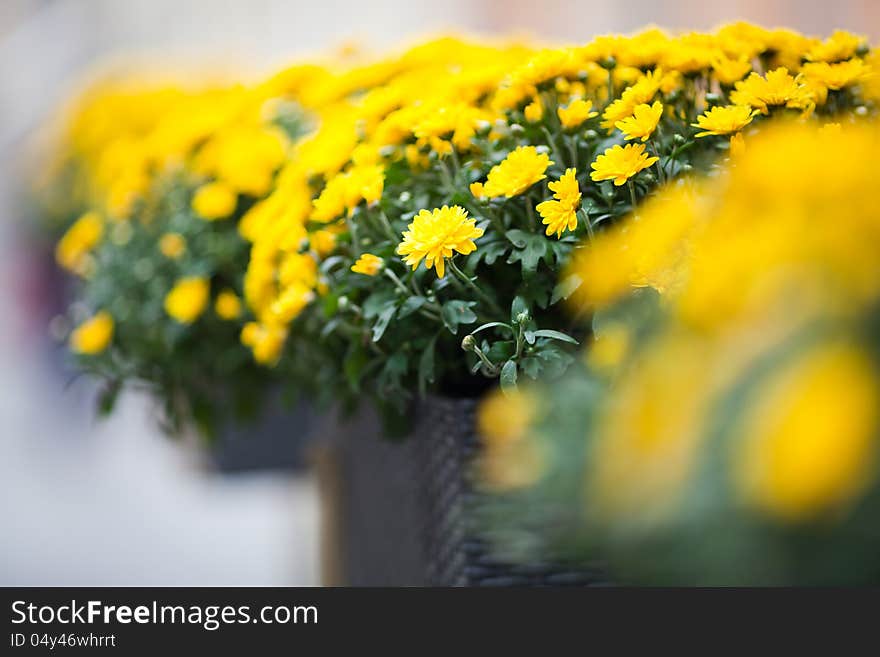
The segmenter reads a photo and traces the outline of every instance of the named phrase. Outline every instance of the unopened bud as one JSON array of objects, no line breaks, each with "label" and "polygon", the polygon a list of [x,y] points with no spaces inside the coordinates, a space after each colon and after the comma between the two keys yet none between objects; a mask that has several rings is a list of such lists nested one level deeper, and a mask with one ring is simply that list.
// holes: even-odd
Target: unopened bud
[{"label": "unopened bud", "polygon": [[473,335],[470,334],[465,336],[462,340],[461,344],[461,348],[466,352],[473,351],[476,345],[476,341]]}]

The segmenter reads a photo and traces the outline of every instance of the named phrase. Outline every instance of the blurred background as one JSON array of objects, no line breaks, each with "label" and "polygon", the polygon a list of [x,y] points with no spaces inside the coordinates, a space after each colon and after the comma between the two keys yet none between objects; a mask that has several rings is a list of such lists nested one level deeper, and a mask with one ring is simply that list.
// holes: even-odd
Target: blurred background
[{"label": "blurred background", "polygon": [[157,431],[148,401],[133,392],[126,395],[110,420],[94,419],[95,388],[88,381],[74,380],[63,364],[63,351],[50,339],[50,321],[61,292],[46,265],[46,251],[28,238],[27,178],[39,167],[32,155],[39,129],[93,67],[121,56],[158,54],[164,61],[211,62],[257,71],[351,41],[379,51],[436,32],[516,33],[550,41],[584,42],[597,33],[632,31],[651,23],[670,29],[705,29],[741,18],[771,27],[784,26],[823,36],[838,27],[866,35],[875,43],[880,35],[880,3],[875,0],[729,0],[721,4],[694,0],[454,0],[446,2],[325,0],[310,3],[285,0],[0,0],[0,317],[0,480],[4,488],[0,513],[0,585],[311,585],[321,583],[320,518],[316,481],[280,447],[272,468],[273,454],[221,453],[213,462],[187,444],[170,441]]}]

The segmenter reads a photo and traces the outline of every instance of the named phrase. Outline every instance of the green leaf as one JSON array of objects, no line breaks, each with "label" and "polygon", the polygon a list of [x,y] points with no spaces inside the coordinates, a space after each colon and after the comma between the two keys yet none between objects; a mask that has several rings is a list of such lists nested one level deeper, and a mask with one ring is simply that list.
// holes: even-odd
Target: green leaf
[{"label": "green leaf", "polygon": [[517,366],[515,361],[513,359],[506,361],[501,371],[500,378],[500,383],[503,390],[511,390],[516,388],[517,378]]},{"label": "green leaf", "polygon": [[495,364],[500,363],[512,357],[516,350],[516,342],[511,340],[493,342],[488,349],[484,349],[487,358]]},{"label": "green leaf", "polygon": [[421,296],[414,296],[407,298],[400,308],[397,318],[402,319],[414,313],[426,303],[427,299]]},{"label": "green leaf", "polygon": [[396,305],[391,304],[383,308],[372,328],[372,338],[373,342],[378,342],[386,330],[396,311]]},{"label": "green leaf", "polygon": [[555,304],[561,299],[567,299],[579,288],[583,281],[578,275],[572,274],[565,278],[556,285],[553,291],[551,299],[551,304]]},{"label": "green leaf", "polygon": [[516,322],[520,314],[524,313],[529,313],[529,307],[525,299],[521,295],[516,295],[511,304],[511,321]]},{"label": "green leaf", "polygon": [[575,339],[568,335],[555,330],[545,329],[541,329],[533,332],[536,337],[541,337],[565,342],[576,345],[579,343]]},{"label": "green leaf", "polygon": [[344,371],[347,379],[351,387],[356,391],[360,389],[360,379],[367,362],[366,353],[352,342],[352,346],[349,350],[344,362]]},{"label": "green leaf", "polygon": [[363,308],[364,316],[368,319],[378,316],[387,311],[388,307],[396,307],[396,292],[392,290],[381,290],[370,295],[364,302],[362,308]]},{"label": "green leaf", "polygon": [[513,333],[512,327],[507,324],[503,322],[494,321],[486,323],[475,329],[470,332],[471,335],[475,335],[480,332],[487,329],[497,327],[503,327],[512,333]]},{"label": "green leaf", "polygon": [[495,241],[485,244],[480,244],[477,250],[469,258],[475,265],[482,260],[488,265],[493,265],[499,257],[505,254],[511,246],[507,242],[499,241]]},{"label": "green leaf", "polygon": [[441,314],[444,323],[451,333],[457,334],[459,325],[464,324],[470,324],[477,321],[477,316],[470,308],[478,303],[474,301],[453,300],[448,302],[443,305]]},{"label": "green leaf", "polygon": [[526,375],[533,379],[537,379],[541,372],[542,366],[541,361],[534,357],[528,356],[521,359],[519,363],[521,369]]},{"label": "green leaf", "polygon": [[551,261],[553,252],[549,251],[551,257],[547,259],[548,249],[548,241],[542,234],[530,234],[518,229],[507,231],[506,235],[516,248],[511,252],[506,263],[510,264],[521,262],[523,271],[535,271],[539,262],[543,258]]}]

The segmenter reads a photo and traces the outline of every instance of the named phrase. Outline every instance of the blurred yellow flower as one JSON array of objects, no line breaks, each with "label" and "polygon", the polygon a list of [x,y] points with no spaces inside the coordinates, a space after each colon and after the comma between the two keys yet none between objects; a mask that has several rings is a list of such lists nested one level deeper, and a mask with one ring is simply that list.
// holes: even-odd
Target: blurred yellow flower
[{"label": "blurred yellow flower", "polygon": [[546,469],[546,458],[540,446],[529,433],[530,425],[536,414],[536,403],[531,395],[519,389],[506,392],[496,389],[480,402],[477,413],[477,430],[484,447],[479,463],[482,483],[491,490],[506,491],[527,487],[536,483]]},{"label": "blurred yellow flower", "polygon": [[542,219],[542,223],[546,225],[546,235],[556,234],[557,238],[561,237],[562,233],[567,229],[572,231],[576,229],[578,222],[576,213],[580,204],[581,194],[576,177],[576,169],[568,168],[558,181],[549,183],[548,187],[554,194],[555,200],[544,201],[535,207]]},{"label": "blurred yellow flower", "polygon": [[165,256],[171,259],[178,259],[186,252],[186,242],[181,234],[173,233],[166,233],[160,238],[159,245],[160,252]]},{"label": "blurred yellow flower", "polygon": [[702,132],[697,133],[695,137],[702,137],[712,135],[723,135],[738,131],[750,123],[759,110],[753,110],[750,106],[744,105],[715,106],[697,118],[697,123],[691,125],[702,130]]},{"label": "blurred yellow flower", "polygon": [[242,312],[242,305],[241,301],[234,291],[226,289],[219,293],[215,301],[215,312],[221,319],[230,320],[238,318]]},{"label": "blurred yellow flower", "polygon": [[766,389],[762,389],[739,427],[739,434],[734,443],[737,485],[748,503],[782,519],[797,521],[838,510],[853,502],[863,490],[876,470],[878,453],[878,410],[880,406],[880,387],[869,356],[854,346],[845,344],[827,344],[816,349],[790,366],[774,374]]},{"label": "blurred yellow flower", "polygon": [[169,316],[183,324],[189,324],[195,321],[203,312],[209,299],[209,284],[206,278],[200,277],[186,277],[178,280],[166,296],[164,300],[164,307]]},{"label": "blurred yellow flower", "polygon": [[192,209],[202,218],[208,220],[215,220],[227,218],[234,212],[237,204],[237,195],[234,189],[222,182],[213,182],[201,186],[194,195],[192,202]]},{"label": "blurred yellow flower", "polygon": [[85,213],[75,221],[56,245],[55,254],[57,262],[66,269],[75,273],[82,273],[86,257],[89,253],[100,241],[103,235],[103,222],[98,212],[90,211]]},{"label": "blurred yellow flower", "polygon": [[545,171],[552,163],[546,153],[541,153],[533,146],[519,146],[513,151],[509,153],[505,159],[490,170],[486,182],[482,188],[482,195],[492,198],[502,196],[509,198],[520,194],[536,183],[546,178]]},{"label": "blurred yellow flower", "polygon": [[72,351],[80,354],[93,355],[103,352],[112,340],[114,332],[114,319],[105,311],[100,311],[76,328],[71,334],[69,341],[69,345]]},{"label": "blurred yellow flower", "polygon": [[281,356],[287,335],[287,330],[281,327],[273,325],[264,325],[254,322],[249,322],[242,328],[240,339],[243,345],[251,349],[256,362],[264,365],[273,366],[277,363]]},{"label": "blurred yellow flower", "polygon": [[475,226],[475,219],[468,217],[466,210],[458,206],[444,206],[433,210],[421,210],[403,234],[403,240],[397,248],[397,253],[404,256],[404,261],[415,270],[424,258],[427,270],[434,267],[438,277],[442,278],[445,274],[445,259],[453,257],[455,251],[465,256],[477,249],[473,240],[482,236],[485,231]]},{"label": "blurred yellow flower", "polygon": [[629,144],[623,147],[616,145],[608,149],[590,165],[595,170],[590,174],[593,181],[612,180],[616,186],[624,185],[632,176],[649,167],[660,159],[656,157],[650,157],[646,154],[644,144]]},{"label": "blurred yellow flower", "polygon": [[663,104],[659,101],[655,101],[653,105],[641,104],[636,106],[633,111],[633,115],[616,123],[615,126],[625,134],[625,140],[636,139],[640,138],[643,143],[651,137],[659,122],[663,112]]},{"label": "blurred yellow flower", "polygon": [[805,63],[802,69],[804,77],[811,81],[817,82],[832,90],[838,90],[857,83],[872,75],[876,75],[871,66],[867,64],[861,59],[857,58],[833,64],[825,62]]},{"label": "blurred yellow flower", "polygon": [[587,101],[578,98],[570,102],[568,106],[557,108],[557,114],[563,127],[567,129],[576,128],[587,120],[598,115],[597,111],[592,111],[592,101]]},{"label": "blurred yellow flower", "polygon": [[370,276],[376,275],[381,269],[384,263],[383,259],[370,253],[363,253],[351,267],[351,271]]},{"label": "blurred yellow flower", "polygon": [[538,122],[543,118],[544,112],[543,104],[539,98],[535,98],[532,102],[525,106],[524,110],[524,115],[527,121],[534,123]]},{"label": "blurred yellow flower", "polygon": [[745,152],[746,146],[744,137],[742,133],[737,133],[731,136],[729,144],[729,154],[731,158],[737,158],[742,156]]}]

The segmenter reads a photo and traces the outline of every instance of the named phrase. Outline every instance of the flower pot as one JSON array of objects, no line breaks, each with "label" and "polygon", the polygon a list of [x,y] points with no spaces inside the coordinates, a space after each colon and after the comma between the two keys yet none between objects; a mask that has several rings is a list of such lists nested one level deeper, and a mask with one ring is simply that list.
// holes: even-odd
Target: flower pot
[{"label": "flower pot", "polygon": [[402,442],[384,439],[376,416],[366,410],[336,431],[335,452],[335,530],[331,533],[339,543],[338,580],[331,583],[378,586],[581,586],[600,582],[598,573],[545,563],[509,564],[496,560],[480,535],[474,514],[479,495],[473,483],[472,460],[479,457],[480,443],[475,430],[476,399],[430,397],[415,404],[412,432]]}]

